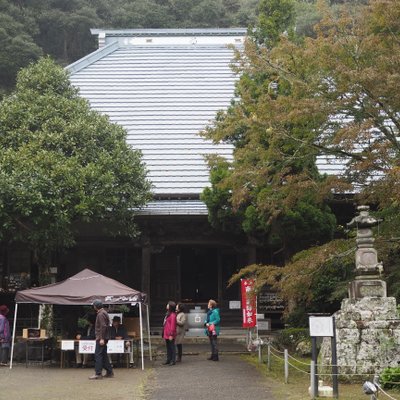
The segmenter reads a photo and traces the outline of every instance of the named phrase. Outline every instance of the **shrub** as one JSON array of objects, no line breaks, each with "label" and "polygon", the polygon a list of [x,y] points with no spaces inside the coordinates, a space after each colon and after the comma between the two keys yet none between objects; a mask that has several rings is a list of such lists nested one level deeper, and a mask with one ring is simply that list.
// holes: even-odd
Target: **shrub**
[{"label": "shrub", "polygon": [[277,337],[277,343],[281,348],[285,348],[291,351],[296,351],[297,345],[301,342],[306,342],[311,340],[309,334],[309,330],[305,328],[288,328],[280,331]]},{"label": "shrub", "polygon": [[380,375],[380,382],[383,388],[392,389],[390,388],[395,388],[399,389],[400,387],[400,367],[389,367],[384,369]]}]

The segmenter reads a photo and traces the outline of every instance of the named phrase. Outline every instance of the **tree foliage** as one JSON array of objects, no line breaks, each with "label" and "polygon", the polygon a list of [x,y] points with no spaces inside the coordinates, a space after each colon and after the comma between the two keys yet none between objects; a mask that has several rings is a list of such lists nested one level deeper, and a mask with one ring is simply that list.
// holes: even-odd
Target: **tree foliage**
[{"label": "tree foliage", "polygon": [[336,310],[341,300],[347,292],[347,283],[354,275],[353,271],[355,247],[354,240],[346,240],[340,239],[299,252],[288,262],[284,266],[268,265],[260,265],[256,264],[245,267],[230,279],[230,285],[244,277],[254,277],[256,282],[256,291],[267,285],[279,292],[288,305],[287,314],[294,316],[300,314],[300,318],[296,316],[296,322],[303,322],[305,311],[312,312],[332,312]]},{"label": "tree foliage", "polygon": [[[210,220],[214,227],[224,227],[226,215],[215,212],[219,208],[229,213],[228,217],[239,222],[244,232],[258,241],[259,245],[268,245],[280,251],[286,260],[294,253],[312,245],[325,242],[332,239],[336,221],[325,200],[331,196],[329,180],[319,174],[316,165],[317,149],[298,145],[313,136],[313,131],[318,125],[318,118],[309,118],[308,113],[286,114],[287,104],[296,94],[289,80],[267,64],[275,48],[280,46],[280,41],[287,40],[286,32],[293,31],[294,17],[294,2],[284,3],[267,0],[261,3],[266,12],[260,13],[259,22],[241,52],[237,52],[235,71],[240,77],[237,89],[238,100],[226,111],[219,114],[214,125],[208,128],[205,135],[217,142],[222,141],[231,143],[235,146],[233,163],[215,158],[210,159],[211,179],[212,187],[204,192],[203,199],[210,207]],[[266,34],[270,35],[264,40],[259,39]]]},{"label": "tree foliage", "polygon": [[[217,142],[223,141],[234,144],[234,162],[210,159],[212,177],[218,177],[204,196],[206,202],[214,201],[214,210],[221,209],[230,210],[229,219],[236,218],[248,233],[265,233],[269,241],[277,236],[284,247],[291,246],[284,267],[253,265],[241,271],[240,275],[255,274],[262,284],[269,284],[279,289],[285,298],[307,307],[320,306],[321,301],[341,279],[333,285],[344,265],[340,263],[333,270],[333,275],[326,274],[325,268],[332,266],[330,246],[336,246],[338,242],[309,248],[330,239],[328,234],[317,233],[308,240],[308,234],[313,227],[333,228],[334,221],[326,205],[333,193],[356,193],[359,202],[368,202],[377,205],[380,213],[387,217],[386,240],[397,241],[399,236],[400,196],[399,142],[400,114],[399,91],[395,89],[400,83],[399,67],[400,63],[400,2],[396,0],[372,0],[368,2],[347,3],[330,7],[320,1],[318,22],[309,36],[302,37],[286,29],[275,42],[262,41],[255,37],[248,40],[243,50],[237,52],[236,72],[241,76],[237,89],[238,100],[225,112],[220,113],[205,135]],[[338,177],[321,176],[316,166],[316,158],[342,165]],[[399,252],[392,243],[388,242],[383,256],[389,263],[387,270],[394,278],[396,274],[390,264]],[[310,230],[299,224],[298,237],[293,233],[300,219],[310,223]],[[210,214],[213,224],[224,227],[215,211]],[[291,255],[302,249],[307,249],[289,261]],[[396,285],[392,285],[390,291],[399,293]],[[305,241],[300,233],[305,232]]]},{"label": "tree foliage", "polygon": [[67,73],[47,57],[19,72],[16,91],[1,102],[0,111],[0,239],[6,242],[19,241],[25,243],[33,250],[38,262],[45,265],[53,251],[72,245],[77,222],[102,221],[113,229],[113,233],[133,235],[137,233],[132,209],[143,205],[149,198],[149,185],[140,152],[131,149],[126,143],[126,132],[120,127],[110,122],[107,117],[91,110],[87,101],[79,97],[76,89],[70,85]]},{"label": "tree foliage", "polygon": [[[263,5],[257,10],[258,0],[199,0],[116,0],[112,1],[104,0],[20,0],[16,1],[0,0],[0,38],[2,45],[0,49],[0,88],[8,90],[13,87],[17,70],[44,54],[49,55],[63,65],[70,63],[95,50],[97,45],[95,39],[90,32],[90,28],[125,29],[150,28],[206,28],[247,26],[254,23],[257,14],[262,13]],[[300,24],[306,30],[314,10],[313,2],[298,0],[302,14]]]}]

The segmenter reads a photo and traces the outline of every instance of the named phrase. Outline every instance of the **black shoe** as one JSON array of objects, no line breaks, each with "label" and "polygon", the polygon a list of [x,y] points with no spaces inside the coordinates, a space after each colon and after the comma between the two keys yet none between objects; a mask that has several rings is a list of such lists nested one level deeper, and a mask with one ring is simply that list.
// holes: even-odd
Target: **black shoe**
[{"label": "black shoe", "polygon": [[173,366],[171,365],[176,365],[176,362],[172,362],[168,365]]},{"label": "black shoe", "polygon": [[104,378],[113,378],[114,377],[114,373],[113,372],[111,373],[107,373],[105,376],[104,374]]},{"label": "black shoe", "polygon": [[169,365],[170,363],[170,361],[165,361],[167,362],[162,363],[162,365]]},{"label": "black shoe", "polygon": [[212,361],[219,361],[219,357],[220,356],[216,355],[212,358]]}]

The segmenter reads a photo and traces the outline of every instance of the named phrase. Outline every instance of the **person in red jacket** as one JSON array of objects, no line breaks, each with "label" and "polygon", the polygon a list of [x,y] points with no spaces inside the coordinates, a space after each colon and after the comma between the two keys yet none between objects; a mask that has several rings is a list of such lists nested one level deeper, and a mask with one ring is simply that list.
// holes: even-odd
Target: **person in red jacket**
[{"label": "person in red jacket", "polygon": [[174,301],[169,301],[166,307],[167,312],[166,313],[163,324],[163,339],[165,339],[167,352],[167,358],[163,365],[176,365],[176,349],[175,345],[176,329],[177,324],[176,323],[176,312],[175,314],[176,305]]}]

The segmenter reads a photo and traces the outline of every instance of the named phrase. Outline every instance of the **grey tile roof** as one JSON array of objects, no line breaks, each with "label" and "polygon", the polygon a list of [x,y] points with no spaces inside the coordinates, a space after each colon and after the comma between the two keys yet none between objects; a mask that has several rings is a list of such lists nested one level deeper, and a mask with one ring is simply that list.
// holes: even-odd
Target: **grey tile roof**
[{"label": "grey tile roof", "polygon": [[[154,186],[154,194],[163,198],[197,198],[204,188],[209,185],[209,172],[204,157],[208,154],[218,154],[232,160],[232,146],[225,144],[215,145],[197,134],[213,121],[218,110],[226,109],[234,95],[234,86],[236,79],[230,67],[234,51],[227,47],[226,43],[240,45],[247,30],[239,29],[129,30],[110,31],[96,29],[91,32],[98,36],[101,48],[67,67],[71,75],[71,83],[79,88],[82,96],[88,99],[93,108],[109,116],[111,120],[124,126],[127,131],[127,141],[134,148],[141,150],[149,171],[149,177]],[[193,214],[202,215],[208,211],[201,201],[163,201],[150,203],[140,214],[170,215]],[[343,161],[330,156],[320,156],[316,162],[322,174],[342,174],[345,166]]]},{"label": "grey tile roof", "polygon": [[134,45],[121,46],[121,44],[112,43],[68,67],[70,71],[72,84],[79,87],[81,95],[89,100],[93,108],[109,116],[111,120],[124,126],[128,132],[127,141],[135,148],[141,150],[149,171],[149,178],[153,182],[155,194],[172,197],[182,195],[197,197],[209,183],[209,175],[204,156],[208,154],[217,154],[232,159],[232,146],[227,144],[215,145],[199,136],[198,132],[213,120],[218,110],[227,108],[234,95],[235,77],[229,67],[234,53],[223,43],[194,44]]},{"label": "grey tile roof", "polygon": [[168,215],[174,215],[178,216],[189,215],[208,215],[208,211],[206,205],[202,201],[198,200],[161,200],[149,202],[146,206],[141,209],[136,211],[136,214],[141,215],[155,215],[159,216]]}]

